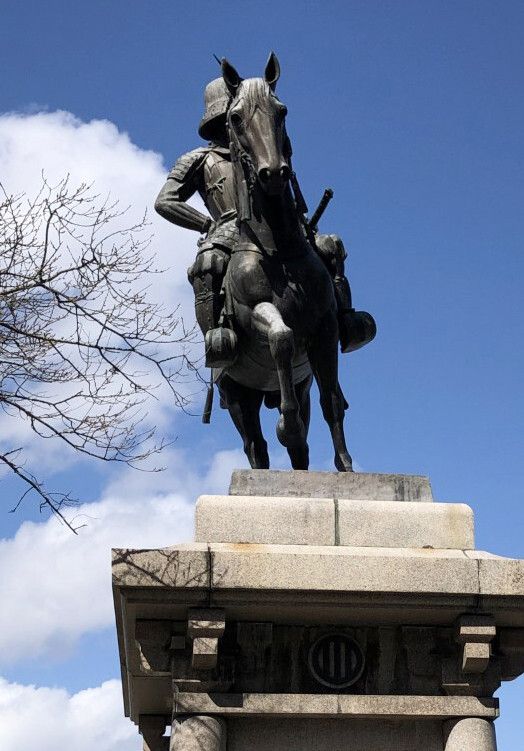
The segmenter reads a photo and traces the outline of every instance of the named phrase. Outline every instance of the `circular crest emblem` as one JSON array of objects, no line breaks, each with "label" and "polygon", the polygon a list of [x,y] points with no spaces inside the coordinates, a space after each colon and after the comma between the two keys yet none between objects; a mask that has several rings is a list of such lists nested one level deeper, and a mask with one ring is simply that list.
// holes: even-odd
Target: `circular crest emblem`
[{"label": "circular crest emblem", "polygon": [[309,650],[308,663],[311,673],[316,680],[325,686],[335,689],[340,689],[348,687],[356,682],[360,677],[364,669],[364,654],[359,644],[352,638],[345,634],[339,633],[329,633],[316,640]]}]

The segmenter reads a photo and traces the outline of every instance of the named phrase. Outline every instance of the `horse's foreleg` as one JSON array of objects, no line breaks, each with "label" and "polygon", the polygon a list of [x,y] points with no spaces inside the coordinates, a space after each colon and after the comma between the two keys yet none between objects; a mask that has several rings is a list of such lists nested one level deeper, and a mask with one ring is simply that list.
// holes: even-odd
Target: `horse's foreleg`
[{"label": "horse's foreleg", "polygon": [[293,469],[307,470],[309,467],[309,448],[307,442],[307,436],[309,428],[310,418],[310,390],[312,381],[312,377],[310,374],[307,378],[296,386],[296,392],[300,410],[300,416],[304,425],[305,435],[305,439],[303,444],[298,446],[291,446],[287,447],[287,451],[290,458]]},{"label": "horse's foreleg", "polygon": [[281,397],[280,410],[280,416],[277,427],[277,437],[283,446],[302,446],[305,442],[305,429],[299,413],[300,409],[294,387],[292,365],[294,354],[294,338],[293,331],[285,324],[279,311],[272,303],[263,302],[256,305],[253,310],[252,319],[254,327],[260,332],[267,335],[271,354],[275,362],[279,383]]},{"label": "horse's foreleg", "polygon": [[335,454],[335,465],[338,471],[352,471],[352,460],[346,446],[343,423],[344,419],[345,405],[344,398],[338,382],[338,327],[335,312],[330,312],[323,318],[308,347],[308,355],[319,389],[321,406],[324,418],[328,424],[332,437]]}]

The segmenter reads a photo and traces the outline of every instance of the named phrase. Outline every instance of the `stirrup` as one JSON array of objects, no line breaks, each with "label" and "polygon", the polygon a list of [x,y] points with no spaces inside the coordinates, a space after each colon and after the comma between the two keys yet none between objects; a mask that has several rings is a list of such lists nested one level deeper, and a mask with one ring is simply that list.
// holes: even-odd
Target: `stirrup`
[{"label": "stirrup", "polygon": [[234,331],[230,329],[221,327],[217,327],[209,330],[205,336],[205,366],[211,368],[223,368],[233,364],[238,354],[238,342],[237,337]]},{"label": "stirrup", "polygon": [[355,351],[366,345],[374,339],[376,335],[376,324],[372,316],[365,311],[359,311],[352,310],[343,312],[339,317],[339,330],[340,348],[342,353],[347,353]]}]

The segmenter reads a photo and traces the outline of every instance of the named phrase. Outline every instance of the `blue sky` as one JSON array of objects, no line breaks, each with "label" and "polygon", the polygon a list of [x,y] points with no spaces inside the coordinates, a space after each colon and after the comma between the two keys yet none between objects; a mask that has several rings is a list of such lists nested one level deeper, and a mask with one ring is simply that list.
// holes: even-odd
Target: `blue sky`
[{"label": "blue sky", "polygon": [[[78,173],[84,163],[101,184],[132,198],[138,207],[153,203],[165,171],[179,154],[197,146],[204,84],[219,73],[211,54],[226,55],[244,76],[260,75],[271,48],[277,52],[283,73],[277,91],[289,108],[288,128],[293,144],[295,166],[309,205],[314,205],[327,185],[336,191],[320,229],[339,233],[345,241],[355,304],[372,312],[379,326],[376,342],[341,362],[343,386],[351,405],[347,429],[351,453],[364,471],[430,474],[437,499],[469,502],[475,510],[477,547],[502,555],[524,557],[522,492],[524,477],[522,458],[524,317],[522,308],[524,197],[524,5],[520,2],[377,0],[279,3],[241,2],[90,1],[2,1],[0,35],[0,111],[15,113],[0,129],[0,166],[16,185],[31,193],[43,167]],[[224,489],[229,468],[240,461],[237,438],[225,415],[216,410],[211,427],[202,426],[198,419],[175,415],[165,428],[176,441],[170,460],[176,464],[161,481],[156,475],[138,483],[156,510],[179,489],[185,521],[169,535],[151,526],[147,544],[169,544],[189,532],[190,503],[198,492]],[[0,670],[8,682],[66,689],[72,693],[119,677],[114,636],[105,614],[88,625],[72,627],[65,635],[49,625],[49,640],[37,654],[29,647]],[[78,463],[66,464],[52,450],[38,458],[54,486],[73,490],[82,500],[120,519],[115,529],[131,536],[133,520],[122,524],[118,488],[136,482],[115,470]],[[24,547],[12,541],[19,527],[45,559],[46,519],[28,502],[15,514],[6,514],[17,487],[5,477],[1,483],[0,531],[15,562]],[[173,267],[172,293],[191,297],[181,281],[196,238],[156,222],[157,248]],[[500,748],[509,750],[517,739],[522,682],[502,689],[502,717],[497,723]],[[327,432],[315,405],[311,441],[314,467],[330,469],[331,455]],[[264,421],[276,464],[286,465],[273,439],[274,413]],[[44,149],[44,129],[57,151]],[[73,124],[55,111],[69,112],[77,119]],[[72,543],[64,542],[64,566]],[[120,751],[118,738],[106,751]],[[88,125],[94,120],[109,121],[103,126]]]}]

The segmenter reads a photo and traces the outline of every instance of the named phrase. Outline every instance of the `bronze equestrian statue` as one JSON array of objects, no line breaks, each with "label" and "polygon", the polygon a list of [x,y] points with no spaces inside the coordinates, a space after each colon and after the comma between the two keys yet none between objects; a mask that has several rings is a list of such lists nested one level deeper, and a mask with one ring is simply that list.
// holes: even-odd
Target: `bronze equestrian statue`
[{"label": "bronze equestrian statue", "polygon": [[[353,470],[343,431],[345,401],[338,383],[338,343],[340,335],[342,351],[353,351],[373,339],[376,329],[371,315],[351,308],[351,294],[344,272],[345,249],[337,236],[317,235],[304,218],[305,205],[291,166],[291,146],[285,131],[286,109],[273,93],[280,73],[277,57],[270,55],[263,79],[242,80],[227,60],[222,62],[223,77],[206,87],[206,113],[200,126],[200,134],[212,140],[208,147],[190,152],[176,163],[156,202],[157,211],[172,222],[208,234],[199,244],[199,253],[188,274],[195,291],[197,318],[206,338],[206,364],[213,367],[223,406],[227,407],[244,441],[244,449],[253,468],[269,467],[268,449],[261,430],[259,414],[262,403],[280,410],[276,435],[288,451],[294,469],[307,469],[309,461],[307,441],[310,405],[309,392],[313,374],[319,386],[323,413],[331,431],[335,452],[335,465],[340,472]],[[212,220],[184,203],[197,189],[211,214]],[[227,111],[227,150],[224,124]]]}]

